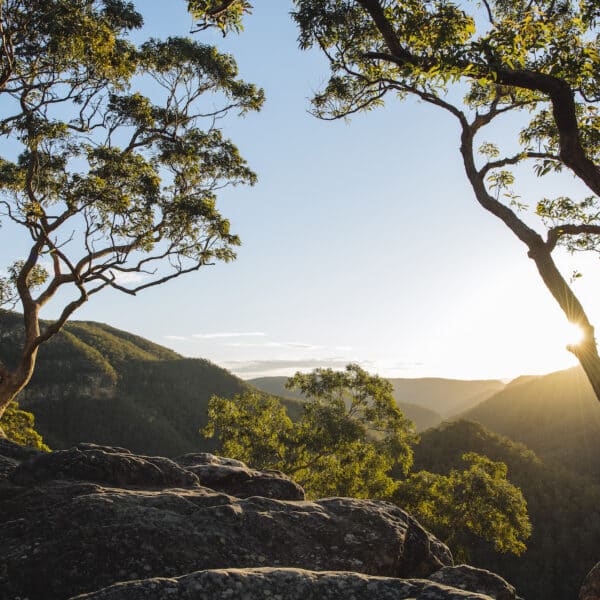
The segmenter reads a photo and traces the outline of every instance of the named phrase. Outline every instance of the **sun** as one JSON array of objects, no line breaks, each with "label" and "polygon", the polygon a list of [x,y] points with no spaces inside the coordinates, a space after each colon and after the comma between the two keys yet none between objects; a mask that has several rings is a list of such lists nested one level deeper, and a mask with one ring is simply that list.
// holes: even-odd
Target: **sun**
[{"label": "sun", "polygon": [[583,329],[580,325],[571,322],[567,322],[563,324],[559,333],[564,346],[576,346],[580,344],[584,341],[585,334]]}]

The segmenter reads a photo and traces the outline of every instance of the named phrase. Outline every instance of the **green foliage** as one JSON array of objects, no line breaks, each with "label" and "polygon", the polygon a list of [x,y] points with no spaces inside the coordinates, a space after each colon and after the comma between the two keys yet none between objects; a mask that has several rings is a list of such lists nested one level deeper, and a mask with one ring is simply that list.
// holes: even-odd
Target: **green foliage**
[{"label": "green foliage", "polygon": [[[133,3],[121,0],[7,0],[1,4],[0,97],[6,97],[4,113],[0,118],[0,136],[7,142],[0,160],[0,216],[2,226],[21,232],[30,245],[24,252],[25,258],[8,267],[8,276],[0,277],[0,306],[12,308],[20,301],[27,326],[25,344],[20,348],[19,367],[8,370],[0,365],[2,392],[0,411],[27,384],[38,346],[57,333],[76,310],[98,292],[109,288],[133,295],[209,265],[234,260],[240,240],[217,207],[217,195],[224,187],[256,183],[256,176],[234,145],[217,126],[227,114],[244,115],[262,108],[264,92],[240,78],[233,57],[186,37],[153,38],[138,45],[131,42],[130,33],[144,22]],[[37,334],[39,312],[60,292],[69,290],[71,297],[54,323],[46,323]]]},{"label": "green foliage", "polygon": [[412,445],[417,441],[413,428],[396,407],[390,383],[376,376],[372,376],[356,365],[349,365],[343,373],[321,368],[309,374],[298,373],[288,381],[288,387],[298,390],[305,399],[299,419],[293,423],[277,398],[249,391],[232,399],[213,397],[209,403],[208,426],[202,431],[206,437],[218,436],[222,452],[258,468],[278,469],[292,476],[304,486],[310,498],[339,495],[392,500],[412,513],[451,547],[458,556],[465,558],[468,552],[468,542],[473,537],[493,542],[498,551],[519,554],[525,550],[525,541],[531,533],[525,501],[519,490],[507,480],[507,466],[474,453],[464,455],[468,469],[454,470],[447,476],[421,471],[408,475],[412,462]]},{"label": "green foliage", "polygon": [[465,562],[470,560],[468,542],[470,534],[493,543],[496,550],[503,553],[511,552],[520,556],[526,548],[524,541],[531,535],[531,527],[527,512],[526,503],[520,490],[507,481],[507,468],[504,463],[493,461],[473,452],[463,454],[462,458],[470,467],[462,471],[452,469],[448,475],[441,475],[423,471],[412,474],[400,483],[394,495],[394,501],[417,517],[423,525],[452,547],[456,557]]},{"label": "green foliage", "polygon": [[283,470],[287,467],[286,457],[288,446],[294,442],[294,426],[285,409],[275,397],[252,391],[237,395],[231,400],[216,396],[210,399],[208,407],[208,424],[202,432],[205,437],[211,438],[217,435],[221,443],[221,449],[224,456],[232,457],[259,468],[267,468]]},{"label": "green foliage", "polygon": [[[213,445],[197,436],[198,425],[205,425],[208,401],[212,394],[231,396],[248,388],[244,382],[208,361],[199,359],[184,359],[175,352],[132,334],[100,323],[72,321],[58,334],[41,347],[34,377],[20,399],[21,408],[36,414],[36,428],[53,449],[67,448],[83,440],[124,447],[143,454],[175,456],[190,452],[215,450]],[[10,365],[15,360],[22,323],[21,315],[0,310],[0,361]]]},{"label": "green foliage", "polygon": [[232,31],[240,32],[243,28],[243,19],[244,15],[251,12],[252,5],[245,0],[188,0],[188,8],[198,23],[199,30],[211,27],[218,27],[225,35],[228,31]]},{"label": "green foliage", "polygon": [[[520,595],[530,600],[569,600],[576,597],[584,577],[598,560],[597,544],[600,534],[600,517],[598,513],[600,502],[600,486],[592,480],[540,460],[531,450],[476,423],[458,420],[424,432],[415,450],[415,468],[446,476],[453,470],[463,470],[462,456],[467,452],[475,452],[507,465],[512,482],[520,488],[527,503],[527,509],[532,527],[532,534],[527,543],[527,550],[519,558],[496,552],[493,545],[468,534],[462,538],[473,565],[499,573],[517,587]],[[530,424],[533,430],[538,422],[533,415],[522,413],[519,422],[532,420]],[[506,411],[511,401],[502,394],[501,411]],[[562,441],[565,450],[573,446],[568,438]],[[557,431],[552,435],[560,440],[562,434]],[[567,417],[567,411],[563,410],[561,414]]]},{"label": "green foliage", "polygon": [[328,369],[318,369],[309,374],[297,374],[289,380],[289,387],[298,389],[308,399],[302,406],[302,414],[298,421],[292,422],[277,399],[250,391],[232,399],[213,397],[209,404],[209,425],[203,432],[207,437],[217,436],[225,454],[241,459],[258,468],[275,468],[291,475],[303,485],[310,497],[344,495],[358,497],[388,498],[396,485],[388,473],[394,468],[406,473],[412,462],[411,444],[415,438],[412,424],[405,419],[395,404],[390,383],[376,376],[372,376],[356,365],[349,365],[343,373]]},{"label": "green foliage", "polygon": [[0,419],[0,427],[4,432],[9,440],[21,445],[31,447],[39,450],[48,451],[50,450],[44,443],[41,435],[35,429],[35,424],[34,417],[32,413],[21,410],[16,402],[11,402],[6,410]]}]

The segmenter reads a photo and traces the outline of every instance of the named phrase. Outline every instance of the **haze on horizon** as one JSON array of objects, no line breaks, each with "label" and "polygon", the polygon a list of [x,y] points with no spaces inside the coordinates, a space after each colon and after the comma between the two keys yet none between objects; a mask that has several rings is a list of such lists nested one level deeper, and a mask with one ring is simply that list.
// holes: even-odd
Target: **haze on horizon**
[{"label": "haze on horizon", "polygon": [[[228,119],[221,124],[260,177],[256,187],[224,190],[220,207],[244,242],[236,262],[209,268],[133,298],[112,292],[87,304],[73,318],[100,321],[141,335],[187,356],[207,358],[245,378],[267,375],[285,375],[319,366],[341,368],[350,361],[387,377],[444,377],[464,379],[512,378],[522,374],[541,374],[575,365],[576,360],[564,349],[574,335],[527,258],[525,248],[498,222],[477,205],[463,173],[454,124],[448,116],[416,102],[389,102],[385,108],[353,118],[350,122],[320,122],[308,113],[309,97],[326,81],[327,66],[321,54],[298,51],[289,2],[258,3],[242,34],[224,39],[214,32],[197,36],[234,54],[242,77],[265,88],[267,103],[262,112],[243,119]],[[599,286],[594,281],[598,266],[596,256],[564,256],[565,272],[581,271],[585,276],[574,284],[594,323],[600,326]],[[183,3],[165,9],[160,0],[145,0],[146,27],[139,37],[184,31],[189,22]],[[523,202],[533,204],[546,193],[586,193],[568,174],[546,180],[544,190],[534,176],[518,174]],[[3,246],[19,257],[22,241],[8,229],[2,230]],[[499,138],[509,147],[512,139]]]}]

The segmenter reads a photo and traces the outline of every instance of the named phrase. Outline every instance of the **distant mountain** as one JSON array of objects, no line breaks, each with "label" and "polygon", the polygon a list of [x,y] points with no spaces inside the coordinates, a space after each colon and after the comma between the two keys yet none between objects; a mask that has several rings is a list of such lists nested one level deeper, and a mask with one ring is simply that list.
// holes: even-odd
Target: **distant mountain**
[{"label": "distant mountain", "polygon": [[529,549],[521,556],[497,554],[490,545],[473,538],[471,548],[471,561],[474,565],[497,572],[516,586],[519,594],[528,600],[569,600],[576,598],[584,576],[598,560],[598,541],[600,537],[600,486],[591,484],[590,480],[544,463],[530,449],[507,438],[491,432],[479,424],[465,421],[444,424],[421,434],[420,444],[415,448],[415,470],[422,469],[445,474],[452,468],[462,468],[461,454],[473,451],[507,464],[509,480],[520,487],[527,502],[529,515],[533,526],[532,537],[526,542]]},{"label": "distant mountain", "polygon": [[389,380],[394,387],[395,396],[398,401],[415,404],[434,411],[446,418],[460,413],[475,405],[504,388],[504,383],[499,380],[459,380],[439,378],[395,378]]},{"label": "distant mountain", "polygon": [[[227,371],[203,359],[187,359],[168,349],[137,336],[99,323],[74,321],[66,325],[65,330],[41,347],[35,374],[30,384],[18,399],[21,407],[35,413],[36,427],[51,448],[60,449],[84,440],[104,444],[124,446],[136,452],[172,456],[188,452],[214,448],[214,442],[202,438],[197,430],[206,423],[207,402],[213,394],[229,396],[247,389],[248,385]],[[15,360],[15,347],[20,335],[21,316],[0,310],[0,358],[10,364]]]},{"label": "distant mountain", "polygon": [[520,378],[509,384],[501,391],[465,413],[464,418],[477,421],[492,430],[525,444],[546,462],[559,464],[573,471],[590,477],[600,484],[600,406],[585,375],[579,367],[542,376]]},{"label": "distant mountain", "polygon": [[[434,411],[418,405],[401,401],[397,394],[393,394],[400,409],[406,417],[415,423],[416,431],[422,431],[431,427],[434,427],[442,422],[442,417]],[[274,376],[276,377],[263,377],[249,380],[246,382],[258,389],[270,394],[285,398],[303,401],[303,395],[295,390],[289,390],[284,387],[288,377]],[[288,411],[293,418],[293,413],[288,407]]]}]

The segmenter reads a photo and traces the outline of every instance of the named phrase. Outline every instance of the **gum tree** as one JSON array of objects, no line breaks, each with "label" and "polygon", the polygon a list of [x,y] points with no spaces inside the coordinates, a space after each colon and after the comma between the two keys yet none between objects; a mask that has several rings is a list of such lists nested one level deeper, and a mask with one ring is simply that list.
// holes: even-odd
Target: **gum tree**
[{"label": "gum tree", "polygon": [[472,453],[463,456],[468,468],[441,475],[425,471],[411,472],[413,460],[412,446],[418,441],[413,424],[405,418],[398,408],[389,382],[365,371],[357,365],[349,364],[343,372],[319,368],[308,374],[298,373],[287,381],[286,387],[298,390],[304,399],[300,416],[292,422],[279,399],[251,390],[230,399],[213,396],[209,403],[208,424],[202,433],[207,437],[217,437],[223,454],[243,461],[255,468],[281,470],[303,485],[309,499],[341,495],[391,501],[408,510],[449,546],[456,555],[465,558],[474,537],[493,543],[498,552],[522,553],[531,531],[525,500],[519,489],[508,481],[506,464]]},{"label": "gum tree", "polygon": [[[524,244],[529,258],[533,260],[543,282],[569,321],[581,327],[584,340],[567,348],[576,356],[600,400],[600,365],[594,329],[568,278],[558,268],[554,253],[559,246],[573,252],[600,250],[600,206],[596,197],[600,194],[600,118],[597,113],[600,65],[597,23],[600,13],[597,2],[590,0],[491,0],[456,2],[449,0],[294,0],[294,17],[299,27],[301,48],[319,48],[329,60],[332,75],[322,92],[313,97],[313,114],[324,119],[339,119],[380,106],[391,97],[397,101],[413,96],[455,118],[459,128],[459,145],[465,172],[478,204],[497,218]],[[591,190],[588,198],[519,198],[511,188],[515,177],[510,168],[529,164],[539,177],[567,168]],[[251,8],[241,0],[199,0],[191,3],[204,21],[235,30],[243,13]],[[508,113],[521,113],[523,125],[514,131],[519,150],[505,155],[487,136],[494,137],[494,126]],[[535,221],[526,213],[526,205],[533,205]]]},{"label": "gum tree", "polygon": [[[142,26],[142,17],[128,1],[116,0],[6,0],[0,4],[0,99],[0,134],[11,149],[0,156],[0,212],[3,227],[28,243],[23,258],[6,267],[0,282],[0,306],[22,310],[24,326],[19,357],[15,364],[0,364],[0,415],[31,378],[39,346],[58,332],[75,311],[97,293],[110,289],[133,295],[220,261],[232,261],[240,241],[216,207],[216,193],[225,186],[254,183],[255,177],[232,142],[223,137],[218,121],[232,112],[241,114],[261,108],[263,91],[239,79],[234,58],[188,38],[151,39],[136,46],[127,34]],[[63,306],[56,321],[41,323],[40,312],[51,300]]]}]

